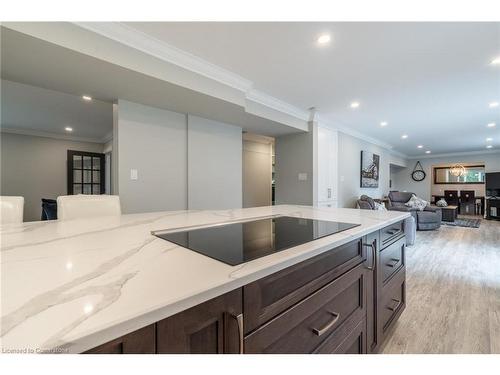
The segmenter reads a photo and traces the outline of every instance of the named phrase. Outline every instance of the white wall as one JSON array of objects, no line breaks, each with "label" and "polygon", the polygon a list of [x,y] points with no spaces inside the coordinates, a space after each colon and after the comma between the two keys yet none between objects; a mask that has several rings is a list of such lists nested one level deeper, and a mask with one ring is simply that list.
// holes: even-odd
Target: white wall
[{"label": "white wall", "polygon": [[[485,153],[483,154],[467,155],[446,157],[428,158],[418,159],[426,173],[426,178],[420,182],[416,182],[411,178],[411,174],[416,163],[417,159],[409,160],[407,168],[397,171],[394,176],[393,186],[393,190],[409,191],[425,199],[430,200],[432,194],[438,194],[440,190],[444,190],[446,186],[451,188],[446,190],[460,190],[460,185],[436,185],[433,192],[433,166],[447,165],[456,163],[479,164],[485,164],[485,172],[500,172],[500,153]],[[484,193],[484,188],[477,187],[478,193]],[[465,185],[469,191],[470,186],[476,185]]]},{"label": "white wall", "polygon": [[[314,201],[314,174],[315,170],[314,161],[314,155],[315,151],[313,130],[305,133],[282,136],[275,139],[275,175],[276,187],[275,196],[276,204],[292,204],[313,205]],[[306,174],[307,180],[299,180],[299,174]]]},{"label": "white wall", "polygon": [[[339,132],[338,141],[339,150],[338,153],[338,174],[339,182],[338,207],[346,207],[351,208],[355,207],[356,201],[361,195],[365,194],[375,198],[380,198],[389,192],[390,169],[389,165],[392,164],[403,166],[407,165],[405,159],[393,154],[388,150],[382,147],[341,132]],[[372,152],[380,156],[380,163],[379,184],[379,188],[360,188],[360,176],[361,154],[361,150]]]},{"label": "white wall", "polygon": [[41,198],[55,199],[58,195],[67,195],[67,150],[72,150],[94,152],[103,152],[103,144],[73,141],[26,135],[13,134],[1,132],[0,136],[1,140],[1,195],[8,195],[23,196],[25,200],[24,215],[24,221],[39,221],[41,216]]},{"label": "white wall", "polygon": [[247,140],[244,140],[243,145],[243,207],[254,207],[271,205],[272,163],[272,143],[265,143]]},{"label": "white wall", "polygon": [[[119,100],[117,109],[118,113],[117,125],[113,137],[114,142],[113,153],[113,159],[117,159],[118,175],[118,186],[115,185],[115,194],[119,192],[123,213],[151,212],[158,211],[183,209],[187,208],[187,134],[186,115],[142,105],[126,101]],[[138,180],[130,179],[131,169],[136,169],[138,173]]]},{"label": "white wall", "polygon": [[225,209],[242,207],[242,128],[231,125],[194,116],[188,114],[188,146],[187,150],[188,156],[188,209]]}]

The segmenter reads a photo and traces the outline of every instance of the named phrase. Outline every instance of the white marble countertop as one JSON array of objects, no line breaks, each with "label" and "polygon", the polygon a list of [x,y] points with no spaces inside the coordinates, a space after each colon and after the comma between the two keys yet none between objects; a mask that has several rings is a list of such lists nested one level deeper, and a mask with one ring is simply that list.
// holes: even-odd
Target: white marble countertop
[{"label": "white marble countertop", "polygon": [[[4,353],[13,351],[36,352],[45,351],[79,353],[116,338],[321,253],[334,246],[340,245],[409,216],[409,213],[282,205],[278,206],[219,211],[183,211],[136,214],[82,220],[23,223],[19,225],[5,225],[0,228],[1,253],[1,321],[0,346]],[[362,224],[355,228],[236,266],[231,266],[152,236],[151,231],[188,226],[209,224],[278,214]]]}]

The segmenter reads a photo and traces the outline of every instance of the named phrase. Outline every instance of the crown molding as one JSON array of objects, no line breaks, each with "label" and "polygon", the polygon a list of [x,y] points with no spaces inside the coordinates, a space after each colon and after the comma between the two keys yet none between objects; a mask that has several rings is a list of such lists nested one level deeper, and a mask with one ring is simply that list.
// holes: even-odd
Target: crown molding
[{"label": "crown molding", "polygon": [[252,88],[253,83],[245,78],[171,45],[152,36],[119,22],[74,22],[75,25],[103,36],[157,58],[181,67],[219,82],[241,91],[245,92]]},{"label": "crown molding", "polygon": [[173,46],[165,42],[122,23],[118,22],[75,22],[74,24],[80,27],[135,49],[166,62],[170,63],[238,90],[242,92],[246,99],[257,103],[283,113],[306,121],[309,117],[309,111],[305,111],[268,94],[258,90],[253,89],[254,83],[243,77],[228,70],[207,61],[197,56]]},{"label": "crown molding", "polygon": [[433,154],[429,154],[418,156],[408,156],[408,160],[427,159],[446,157],[465,156],[466,156],[495,154],[500,153],[500,150],[486,150],[482,151],[478,151],[460,152],[449,153]]},{"label": "crown molding", "polygon": [[103,141],[103,138],[90,138],[82,137],[71,135],[54,133],[43,131],[28,129],[19,129],[4,127],[0,127],[0,133],[8,133],[13,134],[33,136],[64,140],[81,142],[100,143],[104,143],[107,141]]},{"label": "crown molding", "polygon": [[305,111],[301,109],[283,101],[278,99],[259,90],[252,89],[246,92],[246,99],[257,103],[273,109],[280,112],[287,114],[300,119],[304,121],[308,121],[310,116],[309,111]]}]

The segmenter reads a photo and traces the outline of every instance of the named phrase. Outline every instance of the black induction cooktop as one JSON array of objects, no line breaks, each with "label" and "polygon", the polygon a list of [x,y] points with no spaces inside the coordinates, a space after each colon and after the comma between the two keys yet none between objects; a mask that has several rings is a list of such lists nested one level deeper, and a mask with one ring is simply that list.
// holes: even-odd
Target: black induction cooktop
[{"label": "black induction cooktop", "polygon": [[160,231],[153,233],[158,237],[223,262],[230,265],[236,265],[277,252],[342,231],[358,226],[357,224],[282,216],[271,217],[242,222],[223,224],[203,228],[178,231],[169,233]]}]

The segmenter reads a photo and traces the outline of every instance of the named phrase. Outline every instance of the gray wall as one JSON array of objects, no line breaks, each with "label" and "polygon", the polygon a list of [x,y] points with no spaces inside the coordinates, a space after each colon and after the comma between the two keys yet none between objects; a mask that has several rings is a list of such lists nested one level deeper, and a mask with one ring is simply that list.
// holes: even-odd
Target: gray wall
[{"label": "gray wall", "polygon": [[[338,143],[339,150],[338,153],[339,160],[338,165],[339,190],[338,199],[338,207],[344,207],[351,208],[355,207],[356,201],[360,195],[366,194],[374,198],[380,198],[389,192],[390,169],[389,165],[392,164],[406,166],[406,161],[404,158],[394,155],[386,149],[376,145],[341,132],[339,132]],[[373,152],[380,156],[380,165],[379,188],[360,188],[360,176],[361,154],[361,150]]]},{"label": "gray wall", "polygon": [[5,133],[0,133],[1,143],[1,195],[13,195],[25,197],[24,221],[33,221],[40,220],[41,212],[41,198],[55,198],[60,195],[67,195],[67,149],[92,152],[103,152],[103,145],[96,143],[80,142],[34,136]]},{"label": "gray wall", "polygon": [[[120,100],[119,99],[117,111],[118,118],[113,137],[114,144],[113,151],[113,158],[116,162],[118,170],[118,185],[115,185],[115,193],[119,193],[123,213],[133,213],[183,209],[187,208],[187,134],[186,115]],[[138,180],[131,180],[130,175],[131,169],[136,169],[138,173]]]},{"label": "gray wall", "polygon": [[[427,158],[419,159],[426,174],[426,178],[420,182],[415,182],[411,177],[411,173],[418,159],[409,160],[407,168],[397,171],[394,176],[393,186],[393,190],[410,191],[425,199],[430,200],[432,192],[433,179],[432,174],[432,167],[445,164],[464,163],[484,164],[486,172],[500,172],[500,153],[484,153],[486,154],[467,155],[448,157]],[[453,185],[453,190],[457,190],[456,185]],[[441,187],[444,185],[438,185]]]},{"label": "gray wall", "polygon": [[[312,205],[314,201],[314,188],[313,184],[314,170],[314,152],[313,131],[305,133],[295,134],[275,138],[275,156],[276,204],[295,204]],[[307,173],[307,180],[299,180],[299,173]]]},{"label": "gray wall", "polygon": [[272,144],[245,140],[243,143],[243,207],[254,207],[271,205],[272,163]]},{"label": "gray wall", "polygon": [[242,207],[242,129],[239,127],[194,116],[188,114],[188,209],[225,209]]}]

